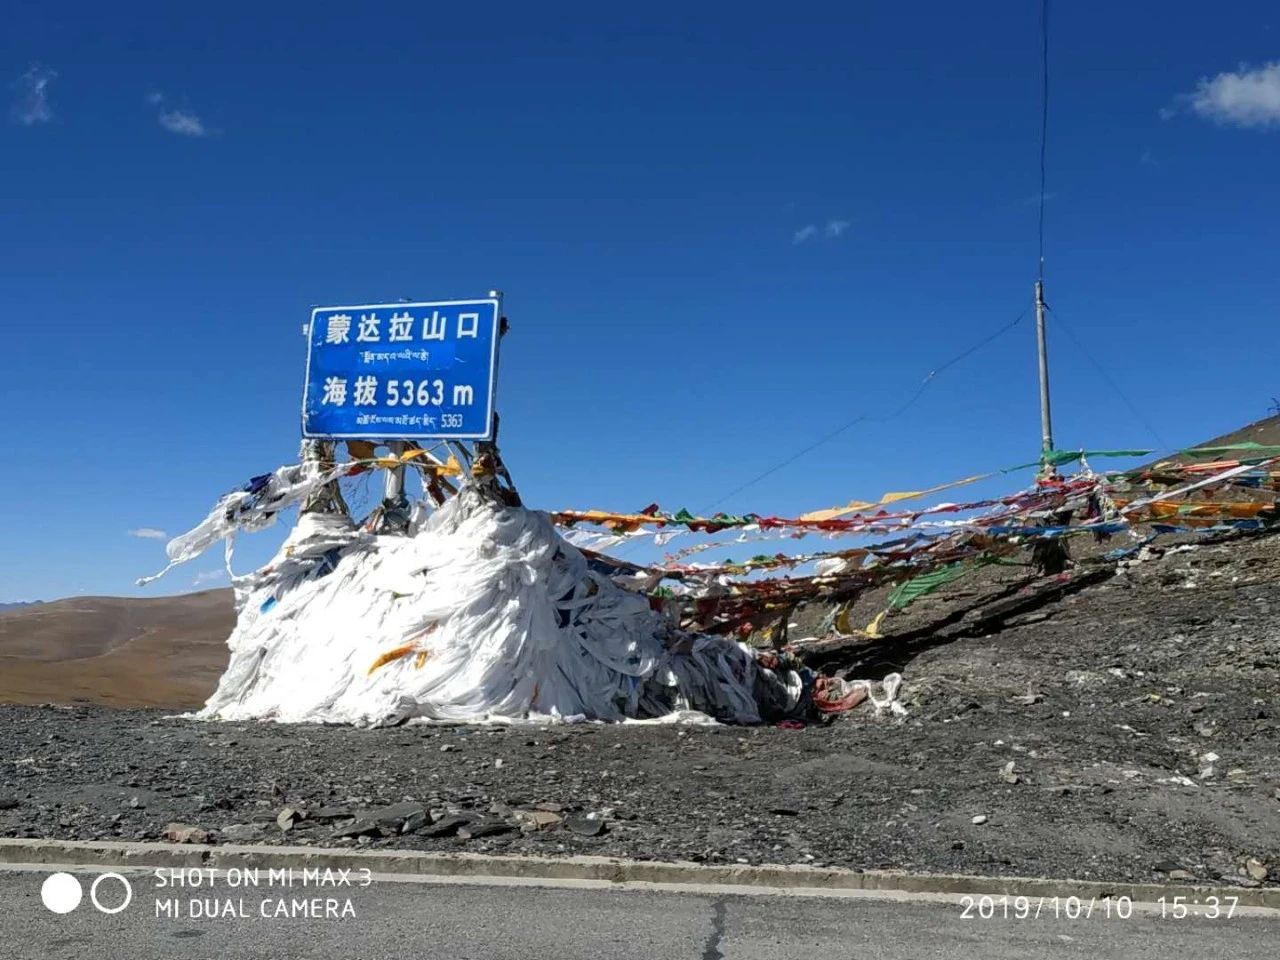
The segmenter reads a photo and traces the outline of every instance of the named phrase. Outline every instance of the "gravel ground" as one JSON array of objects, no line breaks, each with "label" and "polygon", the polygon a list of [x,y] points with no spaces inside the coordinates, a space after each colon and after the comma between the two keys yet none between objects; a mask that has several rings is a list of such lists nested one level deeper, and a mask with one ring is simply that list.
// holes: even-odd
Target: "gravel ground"
[{"label": "gravel ground", "polygon": [[811,863],[849,867],[1114,880],[1210,880],[1247,885],[1280,883],[1280,635],[1274,617],[1280,598],[1280,537],[1176,551],[1014,621],[994,634],[915,644],[871,659],[903,671],[906,718],[875,717],[867,705],[831,723],[802,729],[650,726],[412,726],[384,729],[191,722],[149,710],[0,706],[0,835],[89,839],[162,839],[174,821],[208,832],[210,842],[274,842],[560,855],[589,854],[712,862]]}]

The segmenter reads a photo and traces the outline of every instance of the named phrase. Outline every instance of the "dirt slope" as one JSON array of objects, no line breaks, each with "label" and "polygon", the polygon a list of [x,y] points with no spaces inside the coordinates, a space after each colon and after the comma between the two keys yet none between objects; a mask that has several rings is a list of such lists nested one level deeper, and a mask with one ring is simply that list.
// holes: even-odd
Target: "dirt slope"
[{"label": "dirt slope", "polygon": [[202,703],[213,689],[227,661],[226,639],[235,623],[231,590],[222,589],[172,597],[150,599],[85,597],[40,604],[0,613],[0,702],[31,704],[83,702],[114,706],[194,707]]}]

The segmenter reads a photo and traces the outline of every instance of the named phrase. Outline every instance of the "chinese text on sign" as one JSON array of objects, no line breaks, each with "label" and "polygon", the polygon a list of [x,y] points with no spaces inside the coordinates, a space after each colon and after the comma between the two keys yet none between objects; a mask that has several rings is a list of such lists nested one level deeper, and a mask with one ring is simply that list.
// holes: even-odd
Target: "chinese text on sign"
[{"label": "chinese text on sign", "polygon": [[496,299],[316,308],[312,313],[303,411],[304,437],[379,439],[485,439],[491,438],[500,304]]}]

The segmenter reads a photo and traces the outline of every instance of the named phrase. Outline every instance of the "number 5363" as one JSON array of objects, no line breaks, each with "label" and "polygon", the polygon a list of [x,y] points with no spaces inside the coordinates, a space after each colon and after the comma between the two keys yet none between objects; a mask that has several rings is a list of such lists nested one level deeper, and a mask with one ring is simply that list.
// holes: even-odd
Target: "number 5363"
[{"label": "number 5363", "polygon": [[398,381],[389,379],[386,383],[386,405],[391,406],[416,406],[443,405],[445,383],[439,379],[415,382],[409,379]]}]

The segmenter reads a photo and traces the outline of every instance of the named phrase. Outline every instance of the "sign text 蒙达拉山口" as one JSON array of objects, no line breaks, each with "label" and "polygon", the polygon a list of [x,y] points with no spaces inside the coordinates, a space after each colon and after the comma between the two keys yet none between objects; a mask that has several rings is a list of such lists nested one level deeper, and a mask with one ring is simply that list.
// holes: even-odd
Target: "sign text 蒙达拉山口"
[{"label": "sign text \u8499\u8fbe\u62c9\u5c71\u53e3", "polygon": [[312,313],[303,406],[303,436],[319,438],[381,439],[487,439],[491,437],[499,323],[498,299],[316,308]]}]

